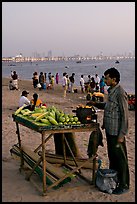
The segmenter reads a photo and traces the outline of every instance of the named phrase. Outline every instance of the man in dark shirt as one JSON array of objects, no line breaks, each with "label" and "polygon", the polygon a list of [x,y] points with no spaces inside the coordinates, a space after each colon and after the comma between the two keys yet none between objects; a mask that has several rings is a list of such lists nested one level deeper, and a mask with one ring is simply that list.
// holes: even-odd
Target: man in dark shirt
[{"label": "man in dark shirt", "polygon": [[69,77],[70,81],[70,90],[72,94],[74,92],[73,88],[74,86],[75,78],[74,80],[75,73],[71,73],[73,74]]},{"label": "man in dark shirt", "polygon": [[17,71],[13,71],[13,74],[11,75],[13,82],[13,83],[15,87],[17,91],[18,89],[18,76],[16,72]]}]

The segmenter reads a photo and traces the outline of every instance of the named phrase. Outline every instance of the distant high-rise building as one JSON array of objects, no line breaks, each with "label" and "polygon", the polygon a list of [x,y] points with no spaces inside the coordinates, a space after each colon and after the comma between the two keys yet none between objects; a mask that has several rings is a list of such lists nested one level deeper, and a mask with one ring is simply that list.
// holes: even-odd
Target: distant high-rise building
[{"label": "distant high-rise building", "polygon": [[52,57],[52,51],[50,49],[48,52],[48,56],[49,58]]}]

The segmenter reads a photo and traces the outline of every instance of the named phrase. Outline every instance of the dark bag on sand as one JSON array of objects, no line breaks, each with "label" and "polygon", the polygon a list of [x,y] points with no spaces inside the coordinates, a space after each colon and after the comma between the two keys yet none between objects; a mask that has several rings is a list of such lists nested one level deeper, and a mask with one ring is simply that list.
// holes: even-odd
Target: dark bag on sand
[{"label": "dark bag on sand", "polygon": [[116,188],[118,180],[117,177],[117,171],[116,171],[112,169],[98,169],[96,173],[96,185],[100,191],[105,192],[111,194],[112,194],[113,190]]}]

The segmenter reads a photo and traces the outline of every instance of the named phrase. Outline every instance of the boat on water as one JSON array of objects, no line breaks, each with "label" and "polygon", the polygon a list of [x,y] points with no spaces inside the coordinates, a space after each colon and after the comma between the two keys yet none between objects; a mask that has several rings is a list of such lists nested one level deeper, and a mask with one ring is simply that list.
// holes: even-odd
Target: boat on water
[{"label": "boat on water", "polygon": [[77,60],[79,61],[76,61],[76,63],[81,63],[81,60]]},{"label": "boat on water", "polygon": [[17,66],[14,64],[10,64],[7,66]]},{"label": "boat on water", "polygon": [[65,68],[69,68],[69,66],[65,66]]},{"label": "boat on water", "polygon": [[118,59],[117,61],[116,59],[115,63],[119,63]]}]

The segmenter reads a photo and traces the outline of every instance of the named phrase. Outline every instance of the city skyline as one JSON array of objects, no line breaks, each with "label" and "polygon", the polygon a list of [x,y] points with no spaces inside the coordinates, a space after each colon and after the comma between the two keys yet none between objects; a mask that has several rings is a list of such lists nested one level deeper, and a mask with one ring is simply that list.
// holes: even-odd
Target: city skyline
[{"label": "city skyline", "polygon": [[72,56],[77,55],[84,56],[88,55],[93,57],[102,53],[107,56],[129,53],[134,53],[135,47],[135,2],[31,2],[2,2],[2,57],[15,56],[22,52],[24,56],[34,56],[34,53],[38,53],[42,56],[48,56],[51,50],[53,56]]}]

